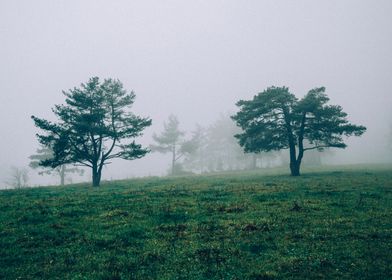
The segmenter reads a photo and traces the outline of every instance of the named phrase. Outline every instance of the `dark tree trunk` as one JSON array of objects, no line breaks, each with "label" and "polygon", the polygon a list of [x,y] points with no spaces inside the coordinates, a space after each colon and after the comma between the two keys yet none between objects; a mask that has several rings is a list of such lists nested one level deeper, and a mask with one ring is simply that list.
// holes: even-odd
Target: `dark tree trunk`
[{"label": "dark tree trunk", "polygon": [[[298,139],[298,156],[296,159],[295,150],[295,145],[294,148],[294,156],[291,155],[290,160],[290,165],[291,175],[294,176],[300,176],[300,168],[302,160],[304,153],[304,147],[303,143],[304,137],[304,130],[306,118],[306,113],[303,113],[302,116],[300,131]],[[291,149],[291,144],[290,146],[290,151]]]},{"label": "dark tree trunk", "polygon": [[296,157],[296,152],[295,145],[292,149],[290,146],[290,166],[291,176],[300,176],[300,167],[301,165],[304,152],[302,145],[300,145],[298,155],[298,157]]},{"label": "dark tree trunk", "polygon": [[299,145],[298,157],[296,157],[296,148],[294,143],[290,144],[290,166],[291,176],[300,176],[300,168],[304,152],[303,146],[302,143]]},{"label": "dark tree trunk", "polygon": [[294,155],[294,157],[290,157],[290,167],[291,175],[294,176],[300,176],[300,167],[301,165],[304,152],[302,144],[301,146],[300,144],[298,156],[296,159]]},{"label": "dark tree trunk", "polygon": [[300,176],[300,164],[302,163],[295,161],[294,162],[290,162],[290,166],[291,176]]},{"label": "dark tree trunk", "polygon": [[303,154],[304,154],[303,147],[304,146],[300,145],[299,150],[299,152],[297,160],[295,160],[295,164],[293,165],[293,169],[291,171],[291,175],[294,176],[300,176],[300,167],[302,162]]},{"label": "dark tree trunk", "polygon": [[300,175],[299,170],[299,166],[297,163],[296,154],[296,150],[295,145],[293,141],[290,141],[289,149],[290,151],[290,167],[291,175],[294,176],[298,176]]},{"label": "dark tree trunk", "polygon": [[[291,170],[291,175],[294,176],[300,176],[300,168],[304,154],[303,137],[304,129],[304,125],[301,126],[300,135],[298,141],[298,155],[296,159],[295,158],[293,166],[292,168],[290,164]],[[303,117],[303,124],[305,121],[305,114]]]},{"label": "dark tree trunk", "polygon": [[303,113],[301,123],[300,132],[298,138],[298,157],[296,154],[296,148],[293,135],[291,132],[291,128],[290,126],[288,130],[289,132],[289,138],[290,158],[290,166],[291,176],[300,176],[300,168],[302,160],[304,153],[304,147],[303,143],[304,137],[304,130],[306,118],[306,113]]},{"label": "dark tree trunk", "polygon": [[97,164],[93,164],[92,171],[92,183],[93,187],[99,187],[101,178],[101,170],[99,169]]}]

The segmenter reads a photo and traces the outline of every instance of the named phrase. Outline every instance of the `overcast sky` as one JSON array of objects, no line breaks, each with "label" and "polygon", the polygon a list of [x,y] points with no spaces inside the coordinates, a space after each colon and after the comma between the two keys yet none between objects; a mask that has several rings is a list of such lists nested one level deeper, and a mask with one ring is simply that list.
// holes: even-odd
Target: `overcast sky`
[{"label": "overcast sky", "polygon": [[[392,16],[392,1],[339,0],[235,1],[157,1],[103,1],[63,0],[31,1],[1,0],[0,8],[0,181],[4,180],[9,166],[28,166],[28,157],[37,149],[36,131],[30,118],[31,114],[52,119],[51,107],[64,101],[61,91],[77,86],[92,76],[119,78],[126,88],[136,92],[135,112],[153,118],[153,126],[146,131],[147,135],[160,130],[165,119],[172,113],[177,115],[184,129],[191,130],[195,123],[207,125],[219,117],[220,113],[235,112],[235,103],[240,99],[249,99],[269,86],[288,86],[298,97],[317,86],[325,86],[332,103],[342,105],[352,122],[368,126],[368,132],[362,137],[350,140],[351,148],[339,153],[341,162],[386,162],[389,156],[385,153],[387,130],[392,120]],[[154,174],[162,174],[169,166],[154,165],[154,157],[150,156],[140,161],[117,164],[118,168],[109,168],[104,174],[104,178]]]}]

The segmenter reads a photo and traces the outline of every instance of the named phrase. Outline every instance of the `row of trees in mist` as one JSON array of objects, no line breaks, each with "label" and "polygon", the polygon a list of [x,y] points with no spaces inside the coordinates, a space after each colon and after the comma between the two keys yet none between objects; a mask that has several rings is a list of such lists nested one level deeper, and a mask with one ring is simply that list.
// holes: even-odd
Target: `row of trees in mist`
[{"label": "row of trees in mist", "polygon": [[206,129],[198,125],[189,138],[185,137],[185,132],[180,129],[179,122],[175,116],[170,116],[162,131],[153,135],[154,143],[148,148],[136,143],[136,140],[152,122],[150,118],[137,116],[130,111],[136,95],[124,89],[120,81],[106,78],[102,83],[98,77],[93,77],[86,83],[64,92],[65,104],[55,106],[52,110],[58,119],[56,123],[32,115],[35,125],[42,131],[37,137],[42,149],[47,151],[41,159],[38,155],[32,158],[40,166],[57,169],[60,174],[65,172],[65,166],[86,167],[91,169],[93,186],[100,186],[103,167],[116,158],[130,160],[139,159],[151,151],[171,154],[171,174],[179,174],[187,171],[198,173],[250,168],[255,168],[261,159],[271,159],[281,150],[287,149],[291,176],[299,176],[304,153],[314,150],[321,151],[328,148],[345,148],[344,136],[360,136],[366,131],[365,127],[351,124],[340,106],[327,104],[329,100],[323,87],[310,90],[304,98],[298,99],[285,87],[271,87],[259,93],[251,100],[240,100],[237,104],[239,111],[230,118],[223,117]]},{"label": "row of trees in mist", "polygon": [[263,165],[271,166],[274,159],[281,155],[277,152],[261,153],[245,153],[234,137],[235,134],[241,131],[230,118],[229,116],[221,115],[219,119],[207,127],[196,125],[195,129],[188,134],[180,128],[180,122],[176,116],[170,115],[168,119],[164,124],[163,130],[161,133],[153,135],[154,144],[150,145],[151,152],[170,154],[171,160],[170,175],[176,175],[194,173],[202,173],[217,172],[231,170],[255,169]]}]

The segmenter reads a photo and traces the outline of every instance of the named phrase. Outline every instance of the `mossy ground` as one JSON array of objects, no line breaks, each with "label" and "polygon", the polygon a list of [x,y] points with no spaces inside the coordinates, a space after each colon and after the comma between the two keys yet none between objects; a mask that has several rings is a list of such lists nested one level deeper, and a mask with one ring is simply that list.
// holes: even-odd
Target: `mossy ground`
[{"label": "mossy ground", "polygon": [[279,173],[252,172],[175,178],[151,178],[103,183],[99,189],[85,185],[0,191],[0,279],[361,279],[392,279],[392,167],[370,168],[360,167],[341,171],[330,169],[322,171],[308,170],[298,179]]}]

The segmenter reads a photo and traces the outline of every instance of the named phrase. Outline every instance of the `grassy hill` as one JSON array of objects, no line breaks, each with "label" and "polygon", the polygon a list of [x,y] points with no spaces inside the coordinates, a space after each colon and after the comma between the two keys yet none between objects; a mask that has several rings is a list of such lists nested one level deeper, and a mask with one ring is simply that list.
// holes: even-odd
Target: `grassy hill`
[{"label": "grassy hill", "polygon": [[323,171],[307,170],[301,178],[293,178],[279,172],[254,172],[172,178],[148,178],[104,183],[98,190],[85,185],[0,191],[0,279],[324,279],[392,279],[392,167],[361,167],[341,169],[331,168]]}]

